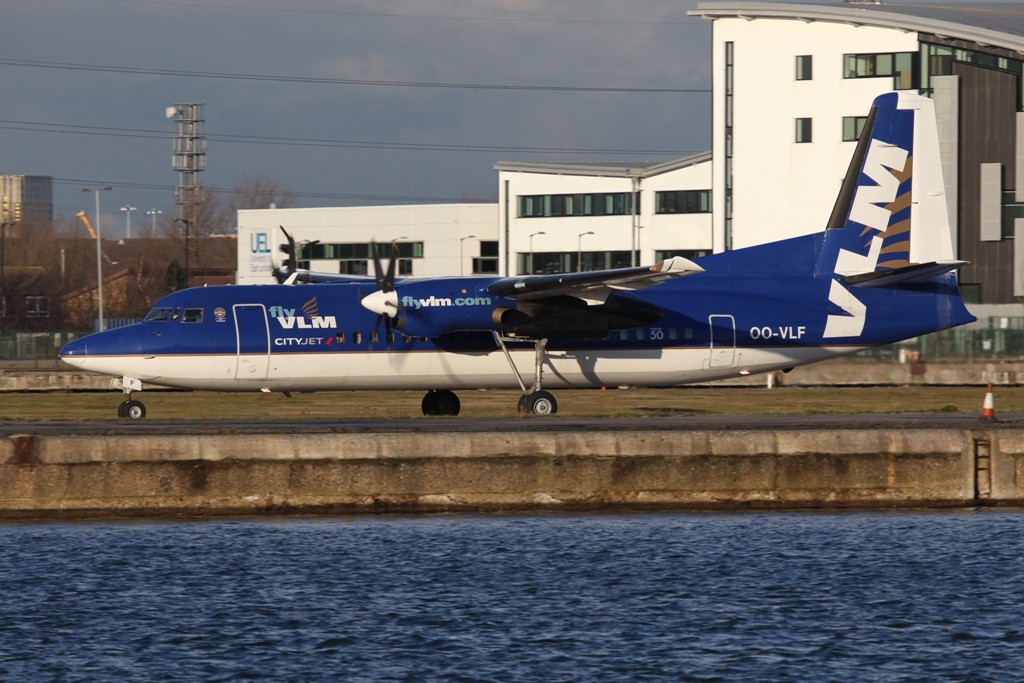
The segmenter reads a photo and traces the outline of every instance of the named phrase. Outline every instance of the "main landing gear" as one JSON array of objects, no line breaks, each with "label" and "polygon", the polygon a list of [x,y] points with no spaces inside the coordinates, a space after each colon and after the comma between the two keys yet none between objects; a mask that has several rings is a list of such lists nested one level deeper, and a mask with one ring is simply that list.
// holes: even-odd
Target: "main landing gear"
[{"label": "main landing gear", "polygon": [[[520,415],[532,415],[545,416],[557,413],[557,401],[551,393],[542,389],[542,373],[546,350],[547,339],[533,340],[535,351],[535,373],[533,385],[527,388],[505,344],[506,340],[495,331],[493,335],[496,343],[503,352],[523,392],[518,402],[518,411]],[[452,390],[429,390],[423,398],[421,406],[423,414],[429,416],[455,416],[459,414],[461,406],[457,396]],[[525,341],[517,338],[513,341]]]},{"label": "main landing gear", "polygon": [[[135,420],[140,420],[146,417],[146,408],[142,402],[132,398],[133,391],[141,391],[142,388],[141,381],[135,378],[123,377],[120,381],[120,386],[125,396],[125,400],[118,406],[117,413],[119,418],[127,418]],[[117,386],[118,380],[112,380],[112,385]]]},{"label": "main landing gear", "polygon": [[423,398],[421,406],[423,414],[427,416],[456,416],[460,413],[461,405],[458,396],[453,392],[449,390],[429,390]]},{"label": "main landing gear", "polygon": [[545,416],[555,414],[557,410],[557,402],[552,394],[542,389],[542,383],[543,363],[545,358],[547,339],[545,338],[533,341],[535,349],[535,371],[533,384],[528,390],[505,344],[506,339],[496,332],[492,332],[495,341],[503,352],[523,392],[518,402],[518,412],[522,415],[534,415]]}]

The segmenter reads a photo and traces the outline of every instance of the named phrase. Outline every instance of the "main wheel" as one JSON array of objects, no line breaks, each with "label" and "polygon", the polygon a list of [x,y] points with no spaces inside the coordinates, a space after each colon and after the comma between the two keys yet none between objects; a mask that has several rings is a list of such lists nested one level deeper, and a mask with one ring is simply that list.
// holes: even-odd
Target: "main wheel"
[{"label": "main wheel", "polygon": [[123,418],[127,417],[127,411],[129,400],[127,399],[118,405],[117,414],[119,418]]},{"label": "main wheel", "polygon": [[552,394],[544,390],[522,396],[519,403],[519,409],[521,413],[543,416],[551,415],[557,413],[557,402]]},{"label": "main wheel", "polygon": [[144,419],[146,415],[146,409],[143,403],[137,400],[130,400],[122,404],[124,408],[124,416],[134,420]]},{"label": "main wheel", "polygon": [[461,405],[459,398],[455,393],[449,390],[432,390],[427,392],[422,401],[421,406],[424,415],[445,416],[456,416],[460,413]]}]

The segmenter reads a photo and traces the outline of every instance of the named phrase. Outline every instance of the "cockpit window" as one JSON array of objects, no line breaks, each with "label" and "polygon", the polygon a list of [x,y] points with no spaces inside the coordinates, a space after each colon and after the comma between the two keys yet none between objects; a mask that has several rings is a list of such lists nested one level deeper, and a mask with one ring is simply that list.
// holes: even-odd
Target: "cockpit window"
[{"label": "cockpit window", "polygon": [[177,309],[171,308],[158,307],[150,310],[144,319],[145,322],[161,322],[170,320]]},{"label": "cockpit window", "polygon": [[182,317],[182,323],[202,323],[203,319],[203,308],[185,308]]}]

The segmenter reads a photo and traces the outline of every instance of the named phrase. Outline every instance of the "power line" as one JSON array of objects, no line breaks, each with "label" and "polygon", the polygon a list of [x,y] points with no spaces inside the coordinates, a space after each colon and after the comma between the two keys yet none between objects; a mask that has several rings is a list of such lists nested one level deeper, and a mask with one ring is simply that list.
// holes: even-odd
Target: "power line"
[{"label": "power line", "polygon": [[18,67],[157,76],[237,80],[247,81],[297,83],[304,84],[450,89],[512,91],[614,93],[655,93],[660,94],[711,93],[711,88],[658,88],[575,86],[511,85],[478,83],[453,83],[374,80],[254,74],[122,66],[0,58],[0,65]]},{"label": "power line", "polygon": [[582,25],[648,25],[707,26],[706,20],[699,18],[693,19],[685,18],[679,21],[643,20],[564,19],[533,17],[497,17],[457,16],[391,13],[333,9],[313,9],[292,7],[282,8],[272,8],[247,5],[231,5],[215,3],[181,2],[174,0],[118,0],[123,3],[128,4],[158,6],[169,6],[177,8],[203,9],[290,14],[357,16],[377,18],[460,22]]},{"label": "power line", "polygon": [[[383,195],[371,194],[286,191],[290,195],[298,198],[321,199],[337,199],[412,203],[416,202],[431,203],[449,203],[462,202],[463,198],[428,196],[402,195]],[[136,182],[128,181],[62,178],[55,177],[52,181],[56,184],[80,186],[85,185],[109,185],[120,189],[124,188],[146,190],[173,191],[175,185],[165,184]],[[233,194],[235,189],[222,189],[210,186],[202,186],[202,191],[217,194]]]},{"label": "power line", "polygon": [[[695,152],[690,150],[611,149],[585,148],[529,147],[505,145],[479,145],[399,142],[270,136],[226,134],[209,134],[205,135],[209,140],[231,144],[256,144],[313,147],[373,149],[386,149],[408,151],[474,152],[487,153],[501,152],[531,154],[618,155],[645,156],[684,156]],[[168,140],[172,138],[172,132],[153,129],[143,129],[0,119],[0,129],[47,133],[87,135]]]}]

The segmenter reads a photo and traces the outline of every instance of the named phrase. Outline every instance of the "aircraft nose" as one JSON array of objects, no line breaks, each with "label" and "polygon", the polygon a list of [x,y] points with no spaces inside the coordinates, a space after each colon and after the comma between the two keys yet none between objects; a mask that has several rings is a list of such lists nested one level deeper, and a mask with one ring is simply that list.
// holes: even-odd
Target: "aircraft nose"
[{"label": "aircraft nose", "polygon": [[80,338],[71,341],[66,344],[60,349],[59,356],[62,361],[75,367],[81,368],[84,364],[88,353],[87,342],[85,338]]}]

